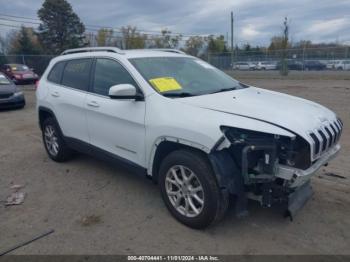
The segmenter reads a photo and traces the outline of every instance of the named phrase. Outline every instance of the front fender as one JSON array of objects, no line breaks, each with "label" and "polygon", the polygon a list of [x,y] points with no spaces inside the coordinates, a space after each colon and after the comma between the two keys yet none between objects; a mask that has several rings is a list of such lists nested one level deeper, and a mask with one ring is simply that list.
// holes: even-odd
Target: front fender
[{"label": "front fender", "polygon": [[211,153],[210,152],[210,148],[208,146],[195,142],[182,138],[170,136],[161,136],[156,139],[151,148],[150,151],[149,157],[147,167],[147,171],[148,175],[152,175],[153,173],[153,167],[155,156],[157,149],[158,146],[163,142],[167,141],[179,144],[193,148],[199,149],[200,150],[207,154]]}]

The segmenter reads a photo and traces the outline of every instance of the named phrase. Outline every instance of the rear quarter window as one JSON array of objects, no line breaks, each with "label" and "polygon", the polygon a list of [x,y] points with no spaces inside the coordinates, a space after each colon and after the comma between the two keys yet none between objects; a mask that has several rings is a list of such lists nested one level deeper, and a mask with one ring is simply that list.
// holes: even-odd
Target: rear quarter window
[{"label": "rear quarter window", "polygon": [[62,85],[73,88],[86,91],[88,90],[89,81],[90,77],[90,72],[92,61],[92,59],[77,59],[73,60],[67,61],[63,71],[62,84]]},{"label": "rear quarter window", "polygon": [[63,71],[65,64],[65,62],[59,62],[54,65],[54,66],[51,70],[48,76],[48,81],[58,84],[62,83],[61,82]]}]

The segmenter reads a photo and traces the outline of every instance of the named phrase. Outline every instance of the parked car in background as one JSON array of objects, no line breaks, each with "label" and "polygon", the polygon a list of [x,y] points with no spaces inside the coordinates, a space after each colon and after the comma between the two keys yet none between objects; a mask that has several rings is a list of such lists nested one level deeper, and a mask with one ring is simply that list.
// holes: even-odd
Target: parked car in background
[{"label": "parked car in background", "polygon": [[343,61],[338,61],[335,65],[335,69],[340,70],[350,70],[350,60],[341,60]]},{"label": "parked car in background", "polygon": [[277,64],[274,62],[270,62],[266,61],[264,62],[258,62],[257,65],[257,70],[276,70],[277,68]]},{"label": "parked car in background", "polygon": [[322,70],[326,69],[326,65],[318,61],[313,60],[311,61],[305,61],[304,64],[304,70]]},{"label": "parked car in background", "polygon": [[5,64],[1,66],[0,71],[7,75],[15,84],[25,84],[30,83],[32,84],[36,82],[39,78],[37,74],[33,72],[33,69],[31,69],[27,66],[22,64]]},{"label": "parked car in background", "polygon": [[23,92],[17,88],[15,84],[5,75],[1,73],[0,74],[0,109],[19,108],[23,108],[25,105],[25,100]]},{"label": "parked car in background", "polygon": [[[291,70],[303,70],[303,66],[302,62],[295,60],[288,60],[286,61],[288,69]],[[277,69],[281,69],[282,65],[282,63],[280,60],[277,65]]]},{"label": "parked car in background", "polygon": [[248,62],[237,62],[236,64],[235,62],[233,69],[240,70],[254,70],[256,69],[256,65],[254,63]]},{"label": "parked car in background", "polygon": [[336,68],[337,67],[335,67],[338,62],[339,61],[333,60],[335,61],[328,61],[326,64],[326,69],[333,70]]}]

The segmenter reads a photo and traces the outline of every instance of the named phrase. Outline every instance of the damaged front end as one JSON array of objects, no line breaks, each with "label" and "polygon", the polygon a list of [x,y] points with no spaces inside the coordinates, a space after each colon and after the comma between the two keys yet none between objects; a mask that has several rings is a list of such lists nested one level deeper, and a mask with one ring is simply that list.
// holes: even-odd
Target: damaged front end
[{"label": "damaged front end", "polygon": [[[218,175],[219,184],[230,193],[237,196],[236,213],[240,215],[247,213],[247,198],[252,199],[260,202],[263,207],[270,207],[277,203],[281,204],[285,206],[285,215],[292,219],[295,214],[307,201],[312,195],[312,190],[310,184],[310,176],[322,165],[327,163],[318,162],[317,166],[321,164],[317,169],[311,161],[310,152],[310,144],[304,139],[297,135],[290,137],[270,134],[237,128],[227,127],[221,127],[224,136],[213,149],[210,155],[210,159],[213,165],[215,171]],[[322,161],[329,160],[328,158]]]}]

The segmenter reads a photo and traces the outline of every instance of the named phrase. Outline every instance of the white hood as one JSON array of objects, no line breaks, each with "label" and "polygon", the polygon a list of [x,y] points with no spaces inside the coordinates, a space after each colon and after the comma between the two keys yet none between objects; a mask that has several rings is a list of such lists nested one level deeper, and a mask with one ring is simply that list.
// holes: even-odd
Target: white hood
[{"label": "white hood", "polygon": [[187,104],[221,112],[239,115],[265,121],[292,131],[307,139],[310,132],[318,128],[325,122],[334,122],[336,119],[336,115],[328,109],[316,103],[307,100],[292,96],[255,87],[248,88],[214,94],[191,97],[181,99],[181,101]]}]

